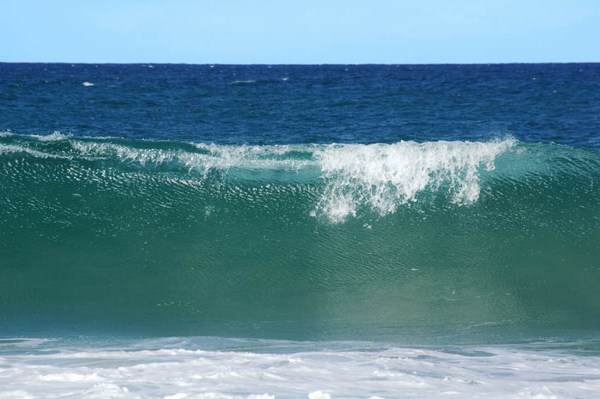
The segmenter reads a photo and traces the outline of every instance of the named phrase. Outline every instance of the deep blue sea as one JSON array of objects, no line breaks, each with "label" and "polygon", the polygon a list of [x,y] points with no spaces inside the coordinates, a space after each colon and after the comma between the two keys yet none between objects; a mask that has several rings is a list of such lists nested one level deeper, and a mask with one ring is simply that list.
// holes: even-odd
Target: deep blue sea
[{"label": "deep blue sea", "polygon": [[600,123],[600,64],[418,65],[184,65],[0,64],[0,128],[22,134],[46,134],[58,131],[79,136],[109,136],[139,139],[183,140],[223,144],[391,143],[403,140],[486,140],[509,135],[526,142],[541,142],[593,147],[600,146],[598,127]]},{"label": "deep blue sea", "polygon": [[410,65],[320,65],[0,64],[0,398],[311,398],[596,398],[600,388],[600,64]]}]

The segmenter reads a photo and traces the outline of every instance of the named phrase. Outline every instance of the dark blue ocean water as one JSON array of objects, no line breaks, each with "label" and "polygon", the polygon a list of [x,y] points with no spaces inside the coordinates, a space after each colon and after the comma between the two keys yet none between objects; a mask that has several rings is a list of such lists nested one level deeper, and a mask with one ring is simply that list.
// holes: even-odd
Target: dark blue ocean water
[{"label": "dark blue ocean water", "polygon": [[553,142],[586,147],[600,147],[600,64],[420,65],[313,65],[309,66],[159,65],[0,64],[0,129],[22,134],[45,134],[58,131],[75,135],[170,139],[239,144],[359,142],[364,143],[410,140],[468,139],[476,140],[509,135],[526,142]]}]

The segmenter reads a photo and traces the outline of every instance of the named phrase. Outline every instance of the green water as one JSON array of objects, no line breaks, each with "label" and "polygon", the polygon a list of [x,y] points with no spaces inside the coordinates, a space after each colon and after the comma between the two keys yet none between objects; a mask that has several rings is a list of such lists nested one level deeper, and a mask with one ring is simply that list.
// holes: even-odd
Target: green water
[{"label": "green water", "polygon": [[[219,147],[219,154],[182,143],[60,139],[45,142],[22,136],[0,137],[0,333],[6,335],[90,334],[132,334],[154,336],[208,335],[298,339],[375,339],[408,342],[502,342],[565,334],[589,334],[600,330],[600,156],[597,152],[550,145],[516,144],[493,159],[495,168],[477,167],[477,199],[468,203],[457,203],[452,187],[458,179],[468,179],[467,172],[441,176],[410,199],[397,196],[399,182],[372,182],[324,174],[315,154],[318,148],[307,146],[285,150],[264,147],[242,157],[239,148]],[[320,207],[336,179],[344,183],[343,195],[356,195],[356,212],[334,221]],[[392,197],[393,212],[382,212],[368,196],[379,190]],[[201,168],[193,168],[180,161],[191,153],[207,156]],[[83,151],[78,146],[88,143],[119,145],[121,149]],[[244,164],[248,159],[271,162],[267,168]],[[210,157],[229,163],[208,168]],[[472,158],[470,147],[461,152]]]}]

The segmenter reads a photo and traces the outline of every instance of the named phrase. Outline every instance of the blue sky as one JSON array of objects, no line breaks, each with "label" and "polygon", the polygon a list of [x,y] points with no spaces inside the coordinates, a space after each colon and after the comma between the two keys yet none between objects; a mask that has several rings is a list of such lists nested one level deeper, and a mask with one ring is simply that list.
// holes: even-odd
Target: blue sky
[{"label": "blue sky", "polygon": [[0,0],[0,61],[57,62],[277,63],[483,63],[506,62],[600,62],[600,0],[411,0],[342,0],[252,1],[230,0],[78,0]]}]

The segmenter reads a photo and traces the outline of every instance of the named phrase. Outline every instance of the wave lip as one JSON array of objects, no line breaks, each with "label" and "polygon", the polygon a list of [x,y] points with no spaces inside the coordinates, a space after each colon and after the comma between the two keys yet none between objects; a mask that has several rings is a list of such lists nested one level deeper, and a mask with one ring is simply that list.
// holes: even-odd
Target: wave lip
[{"label": "wave lip", "polygon": [[23,146],[17,145],[8,144],[6,145],[0,144],[0,155],[5,154],[25,153],[36,158],[46,159],[48,158],[65,159],[69,158],[61,155],[59,155],[45,152]]},{"label": "wave lip", "polygon": [[453,142],[445,141],[418,143],[410,141],[388,144],[330,146],[318,154],[319,163],[324,178],[329,182],[319,204],[319,209],[335,222],[343,221],[349,215],[355,216],[358,206],[366,204],[383,216],[394,212],[399,205],[415,201],[417,194],[428,188],[435,191],[446,185],[454,203],[461,205],[473,203],[479,198],[480,191],[478,170],[482,167],[488,170],[493,170],[496,157],[510,149],[517,143],[513,138],[489,142]]},{"label": "wave lip", "polygon": [[[394,213],[399,207],[418,201],[422,193],[437,193],[447,196],[449,202],[457,206],[470,205],[479,199],[481,188],[481,175],[495,170],[497,158],[508,152],[521,156],[514,150],[519,143],[512,137],[485,142],[461,141],[439,141],[423,142],[405,141],[389,144],[327,144],[257,145],[223,145],[196,143],[76,137],[56,132],[46,136],[35,135],[25,136],[12,134],[0,138],[0,154],[23,153],[33,157],[63,159],[67,162],[96,162],[95,168],[113,168],[118,171],[135,169],[137,173],[153,174],[166,172],[184,174],[191,178],[204,181],[209,177],[217,176],[234,184],[242,184],[241,180],[253,180],[258,184],[276,180],[280,182],[310,184],[318,188],[319,194],[311,215],[337,223],[355,216],[361,207],[382,216]],[[535,162],[544,163],[547,156],[531,158],[531,162],[520,163],[522,168],[535,167]]]},{"label": "wave lip", "polygon": [[[46,136],[11,136],[6,139],[19,138],[17,143],[0,144],[0,153],[23,152],[35,157],[109,161],[119,167],[137,165],[149,173],[155,168],[179,169],[183,172],[194,174],[201,180],[214,171],[221,174],[254,176],[243,171],[257,171],[272,179],[272,171],[305,176],[310,180],[317,178],[324,188],[312,213],[313,216],[323,215],[332,222],[341,222],[350,216],[355,216],[359,207],[367,207],[382,216],[395,212],[398,206],[416,201],[418,194],[426,190],[434,192],[443,191],[449,194],[452,202],[458,205],[467,205],[477,201],[480,191],[479,170],[493,170],[495,159],[515,146],[517,141],[512,138],[487,142],[452,141],[418,142],[406,141],[390,144],[335,144],[325,145],[309,144],[287,145],[226,145],[137,141],[107,139],[77,138],[57,132]],[[60,148],[49,146],[61,144]]]},{"label": "wave lip", "polygon": [[56,131],[52,133],[47,135],[30,135],[29,137],[35,138],[36,139],[40,141],[59,141],[66,140],[72,137],[70,134],[64,134],[58,131]]}]

